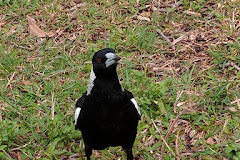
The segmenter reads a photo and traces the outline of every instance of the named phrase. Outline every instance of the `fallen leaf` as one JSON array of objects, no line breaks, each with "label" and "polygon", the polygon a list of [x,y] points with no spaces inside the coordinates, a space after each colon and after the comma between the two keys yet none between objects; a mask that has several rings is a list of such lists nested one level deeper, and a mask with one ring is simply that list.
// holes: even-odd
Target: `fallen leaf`
[{"label": "fallen leaf", "polygon": [[137,19],[150,22],[150,18],[141,16],[139,16],[141,15],[137,16]]},{"label": "fallen leaf", "polygon": [[186,38],[186,35],[181,35],[179,38],[175,39],[172,43],[172,45],[174,45],[179,42]]},{"label": "fallen leaf", "polygon": [[236,111],[235,107],[229,107],[228,109],[233,112],[236,112],[237,110]]},{"label": "fallen leaf", "polygon": [[51,32],[46,32],[40,29],[36,23],[36,22],[32,17],[28,16],[27,16],[27,21],[28,19],[30,33],[38,37],[46,37],[46,36],[50,37],[54,36],[54,33],[50,31]]},{"label": "fallen leaf", "polygon": [[1,27],[6,23],[0,23],[0,29],[1,31]]},{"label": "fallen leaf", "polygon": [[158,11],[158,10],[153,4],[152,9],[154,11]]},{"label": "fallen leaf", "polygon": [[79,157],[83,156],[79,153],[75,153],[77,154],[70,155],[69,158],[70,159],[75,159],[75,157]]},{"label": "fallen leaf", "polygon": [[19,150],[17,153],[18,160],[22,160],[21,157],[21,152]]},{"label": "fallen leaf", "polygon": [[192,145],[191,144],[191,136],[190,138],[189,133],[186,133],[185,138],[186,145],[189,146],[187,147],[191,149]]},{"label": "fallen leaf", "polygon": [[4,102],[5,101],[0,100],[0,108],[1,110],[5,110],[6,109],[4,108],[9,106],[8,103]]},{"label": "fallen leaf", "polygon": [[69,156],[65,155],[61,155],[60,160],[67,160]]},{"label": "fallen leaf", "polygon": [[12,27],[10,29],[7,34],[7,36],[9,36],[15,33],[18,25],[17,24]]},{"label": "fallen leaf", "polygon": [[70,11],[77,10],[75,9],[82,7],[84,7],[88,4],[85,2],[81,3],[80,3],[76,5],[70,9],[68,10]]},{"label": "fallen leaf", "polygon": [[22,84],[25,85],[30,85],[31,83],[31,81],[27,80],[22,81]]},{"label": "fallen leaf", "polygon": [[206,144],[214,144],[214,139],[211,137],[209,137],[206,142],[208,143]]},{"label": "fallen leaf", "polygon": [[180,102],[175,106],[179,107],[183,105],[184,104],[186,103],[184,102]]},{"label": "fallen leaf", "polygon": [[21,92],[26,93],[27,93],[27,90],[23,89],[25,88],[20,87],[18,88]]},{"label": "fallen leaf", "polygon": [[67,38],[70,40],[74,40],[76,37],[75,32],[71,37]]},{"label": "fallen leaf", "polygon": [[196,12],[191,12],[193,11],[185,10],[187,11],[182,12],[187,14],[189,15],[198,16],[196,17],[201,17],[201,14]]},{"label": "fallen leaf", "polygon": [[140,16],[145,17],[150,17],[150,12],[145,12],[144,10],[141,14],[140,12]]}]

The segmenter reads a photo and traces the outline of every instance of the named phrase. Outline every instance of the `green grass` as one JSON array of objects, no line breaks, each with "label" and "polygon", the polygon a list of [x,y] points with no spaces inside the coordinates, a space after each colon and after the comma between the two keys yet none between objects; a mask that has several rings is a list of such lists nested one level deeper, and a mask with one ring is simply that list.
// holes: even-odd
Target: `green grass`
[{"label": "green grass", "polygon": [[[29,1],[25,0],[17,1],[0,1],[0,98],[0,159],[58,159],[84,156],[84,147],[81,133],[74,130],[74,109],[76,101],[86,90],[91,67],[91,58],[94,52],[105,47],[115,48],[117,52],[122,58],[118,70],[123,86],[134,94],[143,114],[138,130],[138,135],[133,149],[135,157],[139,159],[160,159],[162,152],[163,138],[170,132],[169,137],[165,140],[171,150],[165,145],[163,152],[164,159],[175,159],[172,153],[182,159],[219,159],[226,158],[235,160],[240,159],[240,113],[239,104],[235,101],[240,98],[239,86],[240,82],[240,72],[237,68],[240,64],[240,50],[239,3],[229,0],[219,0],[215,2],[204,0],[189,1],[183,0],[181,5],[176,8],[168,8],[168,13],[154,11],[155,1],[141,1],[137,4],[135,0],[127,1],[89,1],[85,7],[72,8],[80,2],[72,1]],[[110,148],[100,151],[94,152],[92,159],[116,159],[120,158],[125,159],[126,155],[120,147]],[[55,36],[46,38],[39,38],[29,34],[27,15],[32,16],[43,31],[53,31]],[[155,30],[160,29],[172,42],[182,35],[187,36],[174,45],[174,50]],[[149,13],[150,22],[137,20],[137,15],[145,15]],[[186,9],[201,14],[201,17],[185,13]],[[173,120],[177,120],[174,126],[172,128]],[[54,116],[51,114],[54,107]],[[150,8],[145,7],[152,4]]]}]

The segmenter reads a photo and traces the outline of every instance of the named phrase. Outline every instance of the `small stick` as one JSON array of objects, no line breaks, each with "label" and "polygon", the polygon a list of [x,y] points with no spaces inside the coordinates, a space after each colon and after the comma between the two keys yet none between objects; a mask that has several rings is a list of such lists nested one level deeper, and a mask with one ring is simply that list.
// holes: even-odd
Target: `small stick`
[{"label": "small stick", "polygon": [[31,141],[29,141],[29,143],[27,143],[22,146],[20,146],[16,148],[11,149],[11,151],[17,150],[21,150],[21,148],[23,148],[29,145],[30,144],[31,144]]},{"label": "small stick", "polygon": [[181,1],[176,2],[178,3],[173,4],[172,8],[175,8],[182,4]]},{"label": "small stick", "polygon": [[234,142],[236,143],[240,142],[240,139],[239,139]]},{"label": "small stick", "polygon": [[170,12],[166,9],[160,9],[159,7],[158,11],[166,13]]},{"label": "small stick", "polygon": [[73,7],[68,10],[71,11],[72,11],[80,7],[84,7],[88,4],[85,2],[78,4]]},{"label": "small stick", "polygon": [[[176,118],[170,127],[170,129],[168,131],[167,135],[165,136],[165,140],[166,142],[171,132],[172,131],[175,124],[180,117],[181,116],[185,113],[185,110],[183,110]],[[159,159],[163,160],[163,157],[165,144],[163,142],[161,149],[161,158]]]},{"label": "small stick", "polygon": [[[151,119],[152,122],[155,128],[159,134],[164,143],[163,142],[163,146],[165,144],[170,151],[174,157],[176,157],[175,153],[173,151],[167,143],[165,139],[163,137],[160,131],[153,120]],[[163,156],[162,159],[160,160],[163,160]],[[162,156],[162,155],[161,154],[161,156]]]},{"label": "small stick", "polygon": [[219,137],[220,142],[221,141],[223,130],[224,132],[226,125],[227,127],[228,121],[228,119],[226,119],[224,123],[223,128],[220,133],[218,139]]},{"label": "small stick", "polygon": [[183,92],[183,90],[180,90],[182,91],[178,94],[177,95],[176,100],[174,104],[174,113],[178,112],[176,111],[177,103],[181,96]]},{"label": "small stick", "polygon": [[77,153],[69,156],[69,159],[71,160],[72,158],[72,160],[76,158],[74,157],[82,157],[81,153],[83,152],[80,153]]},{"label": "small stick", "polygon": [[186,35],[181,35],[179,38],[175,39],[172,43],[172,45],[174,45],[180,41],[182,41],[185,37],[186,39]]},{"label": "small stick", "polygon": [[[240,98],[238,99],[236,99],[235,101],[229,102],[232,104],[239,102],[240,102]],[[237,97],[236,96],[236,98],[237,98]]]},{"label": "small stick", "polygon": [[18,150],[17,155],[18,160],[22,160],[21,157],[21,152],[19,151]]},{"label": "small stick", "polygon": [[178,1],[178,2],[170,4],[161,4],[157,6],[161,8],[170,7],[175,8],[179,6],[181,3],[181,1]]},{"label": "small stick", "polygon": [[230,65],[234,67],[236,70],[240,71],[240,67],[235,64],[236,63],[230,62]]},{"label": "small stick", "polygon": [[181,159],[179,151],[179,143],[178,142],[179,134],[181,130],[179,130],[177,134],[175,143],[176,147],[175,145],[176,151],[176,155],[177,155],[176,159],[178,160],[182,160]]},{"label": "small stick", "polygon": [[172,48],[175,49],[175,48],[172,44],[170,40],[162,33],[160,29],[156,29],[157,33],[162,36],[162,37],[165,41],[169,43]]},{"label": "small stick", "polygon": [[201,14],[199,13],[187,10],[182,12],[185,13],[189,15],[198,16],[196,17],[201,17]]},{"label": "small stick", "polygon": [[170,12],[166,9],[161,9],[164,8],[169,7],[174,8],[178,7],[181,3],[181,1],[178,2],[173,4],[164,4],[156,6],[157,8],[158,6],[158,11],[168,13],[166,12]]},{"label": "small stick", "polygon": [[[240,101],[237,101],[238,109],[240,109]],[[236,100],[238,98],[236,95]]]},{"label": "small stick", "polygon": [[13,159],[12,158],[4,149],[1,149],[3,153],[4,152],[9,158],[9,159]]},{"label": "small stick", "polygon": [[35,49],[33,48],[34,49],[26,47],[17,45],[15,43],[15,46],[21,49],[25,49],[31,51],[32,51]]},{"label": "small stick", "polygon": [[13,73],[10,78],[9,80],[7,77],[8,81],[8,82],[5,87],[6,89],[10,84],[11,86],[11,81],[15,75],[16,72],[13,72]]}]

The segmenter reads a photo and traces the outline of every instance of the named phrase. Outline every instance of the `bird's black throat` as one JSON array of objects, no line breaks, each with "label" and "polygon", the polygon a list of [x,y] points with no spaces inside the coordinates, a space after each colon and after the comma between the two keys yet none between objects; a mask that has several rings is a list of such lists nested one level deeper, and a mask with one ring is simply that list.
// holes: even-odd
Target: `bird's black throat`
[{"label": "bird's black throat", "polygon": [[93,70],[95,75],[97,79],[106,79],[110,81],[118,81],[117,70],[116,72],[117,64],[114,64],[110,66],[109,67],[104,69],[97,67],[93,66]]}]

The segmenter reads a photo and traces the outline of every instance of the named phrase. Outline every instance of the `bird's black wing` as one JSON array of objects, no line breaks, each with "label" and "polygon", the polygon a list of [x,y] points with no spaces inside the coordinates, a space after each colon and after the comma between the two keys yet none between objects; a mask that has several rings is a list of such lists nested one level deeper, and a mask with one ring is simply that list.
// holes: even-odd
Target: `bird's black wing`
[{"label": "bird's black wing", "polygon": [[76,104],[75,113],[75,127],[76,131],[78,129],[80,129],[79,122],[79,118],[82,108],[83,108],[86,95],[86,93],[84,93],[81,98],[79,98]]},{"label": "bird's black wing", "polygon": [[131,102],[132,106],[134,106],[136,110],[135,111],[138,116],[139,121],[141,119],[141,115],[139,106],[138,106],[136,101],[132,93],[129,91],[125,89],[125,94],[126,92],[127,97]]}]

